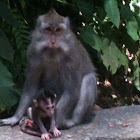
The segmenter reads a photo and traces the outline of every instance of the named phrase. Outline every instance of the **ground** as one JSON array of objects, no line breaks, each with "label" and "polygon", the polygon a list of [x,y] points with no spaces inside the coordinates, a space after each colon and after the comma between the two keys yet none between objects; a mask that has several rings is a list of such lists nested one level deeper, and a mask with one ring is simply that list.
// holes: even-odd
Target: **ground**
[{"label": "ground", "polygon": [[[68,130],[64,130],[63,129],[61,138],[57,138],[57,140],[123,140],[140,139],[140,107],[139,105],[135,105],[133,106],[128,106],[105,109],[92,112],[84,121],[81,125],[74,127]],[[12,128],[8,126],[2,126],[4,127],[0,127],[0,140],[41,140],[39,139],[41,138],[28,135],[20,131],[19,125],[13,128]]]}]

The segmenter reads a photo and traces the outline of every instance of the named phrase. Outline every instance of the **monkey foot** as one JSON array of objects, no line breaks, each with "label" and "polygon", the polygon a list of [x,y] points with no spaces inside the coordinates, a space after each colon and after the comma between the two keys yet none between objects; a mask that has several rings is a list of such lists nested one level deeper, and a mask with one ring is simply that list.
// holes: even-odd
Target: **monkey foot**
[{"label": "monkey foot", "polygon": [[61,131],[59,130],[55,127],[54,129],[53,127],[52,131],[50,128],[49,133],[50,131],[53,135],[53,138],[56,138],[61,136]]},{"label": "monkey foot", "polygon": [[56,124],[56,128],[63,129],[67,129],[76,125],[76,123],[72,120],[63,120],[63,122],[58,122],[57,120]]},{"label": "monkey foot", "polygon": [[64,128],[69,128],[75,126],[75,122],[71,120],[66,120],[64,126]]},{"label": "monkey foot", "polygon": [[14,125],[18,124],[19,120],[18,118],[13,116],[13,117],[8,118],[4,119],[0,119],[0,126],[7,125],[16,126]]},{"label": "monkey foot", "polygon": [[41,135],[41,140],[51,140],[52,136],[50,133],[45,133]]},{"label": "monkey foot", "polygon": [[72,120],[66,120],[65,124],[64,125],[65,128],[69,128],[75,126],[77,124]]}]

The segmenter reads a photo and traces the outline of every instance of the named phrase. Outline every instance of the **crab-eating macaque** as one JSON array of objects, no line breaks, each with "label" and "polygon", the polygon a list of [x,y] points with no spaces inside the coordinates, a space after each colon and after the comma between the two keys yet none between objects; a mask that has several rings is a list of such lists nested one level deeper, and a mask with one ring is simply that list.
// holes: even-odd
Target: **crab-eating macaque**
[{"label": "crab-eating macaque", "polygon": [[[53,137],[56,138],[61,136],[61,132],[56,128],[55,123],[55,115],[56,99],[55,95],[48,91],[44,91],[46,92],[41,93],[37,99],[33,100],[34,102],[33,106],[28,108],[27,115],[28,115],[28,119],[27,119],[25,124],[24,122],[21,126],[21,130],[26,133],[37,136],[40,136],[41,138],[41,140],[49,140]],[[47,132],[47,127],[50,130],[48,131]]]},{"label": "crab-eating macaque", "polygon": [[97,93],[96,70],[91,61],[86,50],[78,40],[72,31],[70,27],[70,23],[68,18],[61,16],[52,8],[48,13],[43,15],[38,18],[36,27],[32,34],[32,39],[28,49],[27,59],[27,63],[26,80],[24,84],[23,92],[20,100],[19,105],[15,113],[12,117],[0,120],[0,125],[13,125],[17,124],[22,117],[29,106],[32,100],[36,96],[38,92],[41,88],[48,89],[52,91],[57,94],[57,102],[56,109],[57,107],[56,116],[56,120],[57,128],[69,128],[76,125],[80,124],[87,111],[94,105]]}]

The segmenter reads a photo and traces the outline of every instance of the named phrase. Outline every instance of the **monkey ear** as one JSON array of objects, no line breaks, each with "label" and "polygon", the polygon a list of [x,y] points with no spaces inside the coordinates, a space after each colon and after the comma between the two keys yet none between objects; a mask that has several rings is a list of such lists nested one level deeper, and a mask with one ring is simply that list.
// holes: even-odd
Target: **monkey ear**
[{"label": "monkey ear", "polygon": [[38,107],[38,103],[36,99],[33,99],[33,100],[35,107]]},{"label": "monkey ear", "polygon": [[41,24],[44,20],[44,15],[42,15],[38,17],[37,22],[37,26],[40,26]]},{"label": "monkey ear", "polygon": [[69,28],[70,22],[68,17],[67,17],[64,18],[64,22]]}]

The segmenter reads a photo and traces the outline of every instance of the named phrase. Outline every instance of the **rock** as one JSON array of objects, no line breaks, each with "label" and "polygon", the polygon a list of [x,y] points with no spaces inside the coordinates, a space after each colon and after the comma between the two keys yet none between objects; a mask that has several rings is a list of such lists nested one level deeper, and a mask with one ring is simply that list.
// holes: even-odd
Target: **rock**
[{"label": "rock", "polygon": [[[62,135],[59,139],[58,137],[57,140],[131,140],[135,140],[140,139],[140,106],[138,105],[136,106],[129,106],[119,107],[101,110],[95,111],[90,113],[85,119],[81,125],[73,127],[73,128],[66,130],[62,130]],[[31,136],[20,131],[19,125],[13,128],[12,128],[8,126],[2,126],[4,127],[0,127],[0,140],[40,140],[40,138],[38,137]]]}]

